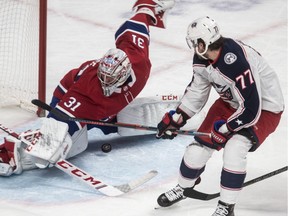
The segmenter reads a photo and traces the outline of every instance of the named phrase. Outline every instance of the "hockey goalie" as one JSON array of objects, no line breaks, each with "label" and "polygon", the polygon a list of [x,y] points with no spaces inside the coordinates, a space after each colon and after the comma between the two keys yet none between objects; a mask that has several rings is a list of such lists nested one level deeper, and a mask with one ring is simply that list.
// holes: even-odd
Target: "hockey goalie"
[{"label": "hockey goalie", "polygon": [[[141,119],[139,115],[145,115],[149,124],[153,125],[159,122],[159,118],[152,117],[149,120],[147,116],[153,116],[151,112],[142,113],[138,111],[139,109],[134,107],[134,113],[130,111],[126,113],[124,108],[134,100],[144,87],[150,75],[151,63],[149,58],[150,26],[161,28],[165,28],[167,11],[174,6],[174,0],[137,0],[133,7],[134,14],[131,18],[125,21],[115,33],[115,48],[111,48],[101,59],[85,61],[79,68],[72,69],[64,76],[55,90],[50,105],[57,110],[71,117],[98,120],[110,122],[116,122],[118,118],[122,120],[119,112],[123,110],[122,117],[124,116],[131,122],[133,118]],[[54,115],[50,113],[43,121],[41,128],[37,131],[25,132],[19,135],[26,143],[24,143],[12,136],[6,137],[3,144],[0,147],[0,175],[4,176],[8,176],[21,173],[23,170],[27,170],[38,167],[43,168],[54,164],[60,158],[70,158],[82,152],[87,148],[88,142],[87,131],[95,127],[100,128],[104,134],[115,133],[126,133],[110,126],[109,128],[69,121],[66,122]],[[149,111],[149,106],[141,102],[139,106]],[[132,133],[130,130],[126,135]],[[158,116],[156,111],[154,116]],[[154,122],[150,121],[152,119],[156,120]],[[159,113],[163,113],[162,109]],[[130,112],[130,116],[126,115]]]}]

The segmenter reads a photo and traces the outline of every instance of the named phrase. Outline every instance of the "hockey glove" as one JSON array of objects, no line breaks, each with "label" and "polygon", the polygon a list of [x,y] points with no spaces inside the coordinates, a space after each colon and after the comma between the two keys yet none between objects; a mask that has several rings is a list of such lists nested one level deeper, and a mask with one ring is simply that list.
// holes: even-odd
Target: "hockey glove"
[{"label": "hockey glove", "polygon": [[211,139],[214,145],[215,145],[218,147],[224,147],[228,140],[231,138],[232,134],[227,127],[226,122],[225,120],[217,120],[219,121],[215,121],[214,124],[213,128],[211,132]]},{"label": "hockey glove", "polygon": [[148,14],[151,18],[152,20],[151,25],[157,27],[161,28],[165,28],[166,26],[166,12],[170,9],[174,7],[175,1],[176,0],[137,0],[133,7],[133,10],[135,10],[137,15],[137,13],[141,13]]},{"label": "hockey glove", "polygon": [[157,126],[157,131],[156,138],[158,139],[162,138],[163,139],[172,139],[177,136],[177,133],[174,132],[179,129],[185,125],[186,123],[186,119],[180,114],[176,113],[176,111],[175,110],[171,110],[170,112],[165,113],[161,121]]},{"label": "hockey glove", "polygon": [[20,174],[22,171],[22,167],[20,161],[20,156],[17,148],[20,147],[21,141],[17,140],[17,139],[10,136],[9,136],[5,138],[4,139],[4,143],[0,145],[0,176],[9,176],[13,174],[13,173]]}]

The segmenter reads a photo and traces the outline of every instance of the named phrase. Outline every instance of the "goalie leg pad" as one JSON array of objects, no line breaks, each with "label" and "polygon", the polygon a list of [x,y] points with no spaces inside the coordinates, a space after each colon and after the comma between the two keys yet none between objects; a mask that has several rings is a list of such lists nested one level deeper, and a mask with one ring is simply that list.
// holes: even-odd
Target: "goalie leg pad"
[{"label": "goalie leg pad", "polygon": [[86,149],[88,145],[88,140],[87,125],[80,130],[75,132],[72,136],[72,143],[73,143],[71,148],[69,152],[68,153],[66,158],[70,158],[77,155],[86,150]]},{"label": "goalie leg pad", "polygon": [[[152,97],[148,98],[145,97],[141,98],[137,98],[117,114],[117,121],[126,123],[127,122],[134,124],[153,126],[157,125],[161,120],[164,113],[170,110],[175,108],[178,104],[178,100],[172,101],[164,101],[158,97]],[[130,136],[150,134],[154,134],[157,132],[151,131],[139,130],[127,128],[119,127],[118,130],[119,135],[124,136]]]},{"label": "goalie leg pad", "polygon": [[[154,97],[139,97],[134,100],[127,106],[117,114],[117,121],[120,122],[126,123],[128,122],[134,124],[152,126],[156,126],[162,119],[163,115],[171,110],[175,110],[179,103],[180,96],[175,96],[170,100],[163,99],[163,97],[156,96]],[[155,134],[157,131],[140,130],[132,129],[128,128],[118,127],[118,134],[122,136],[133,136],[140,135]],[[201,112],[195,115],[190,119],[187,122],[183,129],[192,130],[197,129],[205,117],[205,112]]]}]

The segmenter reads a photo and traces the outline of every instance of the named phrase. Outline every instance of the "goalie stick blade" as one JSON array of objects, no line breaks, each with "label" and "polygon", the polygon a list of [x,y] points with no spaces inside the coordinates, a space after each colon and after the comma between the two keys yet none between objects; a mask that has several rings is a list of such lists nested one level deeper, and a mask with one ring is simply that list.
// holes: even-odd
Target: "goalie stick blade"
[{"label": "goalie stick blade", "polygon": [[130,181],[129,183],[117,186],[110,185],[95,177],[82,170],[78,167],[65,160],[61,159],[55,164],[56,167],[74,178],[75,178],[86,184],[91,187],[95,190],[98,191],[107,196],[118,196],[126,193],[136,188],[137,187],[142,185],[157,175],[157,171],[151,171],[137,179]]},{"label": "goalie stick blade", "polygon": [[142,185],[156,176],[159,173],[155,170],[151,170],[151,171],[140,177],[136,179],[129,182],[130,183],[120,185],[118,186],[114,186],[124,193],[128,193],[129,191],[133,190],[138,187]]},{"label": "goalie stick blade", "polygon": [[55,164],[55,168],[56,167],[72,177],[86,184],[95,190],[100,192],[108,196],[116,196],[121,195],[124,193],[111,185],[105,183],[101,180],[98,179],[71,163],[63,159],[61,159]]}]

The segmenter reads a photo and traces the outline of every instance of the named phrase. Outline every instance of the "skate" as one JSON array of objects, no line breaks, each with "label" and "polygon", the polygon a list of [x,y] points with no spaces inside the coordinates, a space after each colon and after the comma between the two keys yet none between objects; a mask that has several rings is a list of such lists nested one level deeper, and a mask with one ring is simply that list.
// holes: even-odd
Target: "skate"
[{"label": "skate", "polygon": [[177,186],[166,192],[162,194],[158,197],[157,202],[161,207],[167,207],[172,205],[186,198],[183,194],[184,189],[178,185]]},{"label": "skate", "polygon": [[[168,191],[162,194],[158,197],[157,202],[161,207],[168,207],[182,200],[187,198],[187,197],[183,195],[184,189],[179,184],[175,186],[175,187]],[[198,177],[192,189],[201,182],[201,178],[199,177]]]},{"label": "skate", "polygon": [[235,204],[228,204],[223,202],[219,200],[217,208],[213,214],[211,215],[214,216],[234,216],[234,208]]}]

